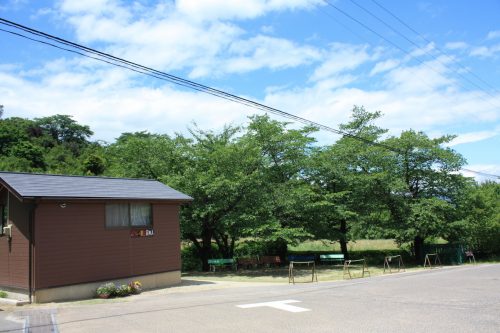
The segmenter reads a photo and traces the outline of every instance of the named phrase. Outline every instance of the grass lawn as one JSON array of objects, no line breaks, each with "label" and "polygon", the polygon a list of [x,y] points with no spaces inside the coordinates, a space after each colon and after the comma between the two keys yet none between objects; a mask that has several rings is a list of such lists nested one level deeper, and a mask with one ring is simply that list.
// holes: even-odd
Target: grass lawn
[{"label": "grass lawn", "polygon": [[[351,259],[366,259],[370,276],[383,275],[383,264],[385,255],[389,255],[402,254],[407,271],[420,270],[423,266],[417,266],[411,259],[408,252],[399,248],[393,239],[378,239],[374,240],[362,240],[352,241],[348,243],[348,249]],[[237,271],[226,270],[222,270],[215,272],[185,272],[181,275],[188,279],[202,280],[240,282],[288,283],[288,265],[282,267],[274,268],[241,269]],[[312,254],[325,253],[341,253],[340,246],[338,242],[316,240],[314,241],[306,241],[296,246],[288,246],[288,253],[308,253]],[[317,263],[316,270],[319,281],[332,281],[344,279],[342,266],[323,265]],[[311,270],[301,267],[296,268],[295,282],[303,282],[310,281],[311,277]],[[353,277],[360,277],[361,273],[360,269],[352,271]],[[446,241],[437,239],[434,243],[442,243]]]},{"label": "grass lawn", "polygon": [[[350,241],[348,244],[348,251],[374,251],[395,250],[399,249],[393,239],[376,239],[374,240],[364,240]],[[334,252],[340,252],[340,244],[337,242],[325,241],[318,240],[314,241],[307,241],[300,244],[296,246],[289,246],[288,250],[292,252],[312,252],[314,251],[325,252],[329,251]]]},{"label": "grass lawn", "polygon": [[[196,280],[209,281],[251,282],[270,283],[288,283],[288,267],[278,267],[280,268],[248,269],[235,271],[225,270],[214,272],[193,272],[183,273],[182,277]],[[317,265],[316,270],[318,281],[329,281],[344,280],[342,266],[333,267],[332,265]],[[311,280],[311,269],[306,267],[300,267],[295,269],[295,282],[307,282]],[[370,273],[369,276],[377,276],[383,274],[383,266],[369,266],[368,269]],[[355,268],[350,271],[353,278],[361,277],[361,268]],[[405,271],[413,271],[423,268],[417,267],[410,267]],[[366,272],[364,277],[367,277]]]}]

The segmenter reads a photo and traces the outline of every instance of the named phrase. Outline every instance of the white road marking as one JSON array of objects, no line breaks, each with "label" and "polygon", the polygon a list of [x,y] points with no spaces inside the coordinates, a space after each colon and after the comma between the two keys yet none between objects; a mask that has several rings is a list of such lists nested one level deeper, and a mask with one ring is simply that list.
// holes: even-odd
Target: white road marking
[{"label": "white road marking", "polygon": [[269,307],[277,309],[295,313],[308,311],[312,310],[292,305],[289,305],[289,303],[296,303],[301,301],[293,300],[285,300],[283,301],[277,301],[258,303],[251,304],[237,305],[237,307],[246,309],[248,308],[265,307]]}]

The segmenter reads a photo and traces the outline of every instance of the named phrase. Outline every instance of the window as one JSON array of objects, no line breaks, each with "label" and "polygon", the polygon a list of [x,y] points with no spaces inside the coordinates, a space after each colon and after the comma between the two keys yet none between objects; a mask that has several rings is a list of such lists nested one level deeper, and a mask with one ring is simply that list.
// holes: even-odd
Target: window
[{"label": "window", "polygon": [[6,224],[6,210],[4,206],[2,205],[0,205],[0,235],[3,235],[3,228]]},{"label": "window", "polygon": [[106,228],[111,228],[143,227],[151,226],[152,222],[151,215],[151,205],[146,203],[136,203],[132,204],[106,204]]},{"label": "window", "polygon": [[129,227],[129,213],[128,204],[106,204],[106,227],[112,228],[121,227]]},{"label": "window", "polygon": [[130,218],[131,226],[135,227],[140,226],[147,226],[151,225],[151,206],[148,204],[130,204]]}]

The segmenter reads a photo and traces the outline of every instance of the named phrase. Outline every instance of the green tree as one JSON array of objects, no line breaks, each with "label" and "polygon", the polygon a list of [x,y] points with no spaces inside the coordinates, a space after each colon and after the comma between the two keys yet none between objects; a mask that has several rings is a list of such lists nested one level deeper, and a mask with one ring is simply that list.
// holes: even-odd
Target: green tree
[{"label": "green tree", "polygon": [[376,145],[366,143],[377,142],[386,131],[378,127],[373,123],[381,116],[380,112],[368,112],[362,107],[355,106],[352,111],[351,121],[339,127],[346,134],[334,144],[317,149],[308,172],[313,186],[317,195],[315,202],[316,220],[312,230],[317,236],[339,242],[344,256],[348,259],[347,243],[352,235],[351,228],[362,222],[369,223],[372,215],[381,208],[378,198],[379,187],[387,176],[381,167],[387,152]]},{"label": "green tree", "polygon": [[392,137],[386,140],[385,144],[397,149],[398,153],[392,155],[390,163],[386,164],[392,179],[385,196],[387,206],[391,214],[392,226],[400,242],[413,242],[413,251],[417,260],[423,260],[423,245],[426,238],[444,236],[452,221],[448,218],[454,215],[449,212],[456,203],[457,199],[464,184],[464,179],[458,172],[465,162],[464,158],[450,148],[444,146],[455,137],[449,135],[431,139],[424,132],[404,131],[399,137]]},{"label": "green tree", "polygon": [[315,139],[310,136],[318,129],[311,127],[306,127],[299,129],[288,129],[288,123],[272,120],[265,114],[264,116],[252,116],[245,138],[257,147],[260,160],[260,175],[262,182],[260,190],[261,198],[260,214],[262,221],[258,228],[254,230],[254,236],[259,238],[267,247],[269,253],[282,256],[286,254],[288,244],[295,244],[300,240],[313,236],[307,230],[309,225],[313,222],[311,211],[314,194],[304,172],[312,153]]},{"label": "green tree", "polygon": [[52,141],[45,141],[45,144],[50,145],[64,145],[76,156],[80,155],[80,150],[89,143],[88,139],[94,134],[87,125],[80,125],[68,115],[61,115],[57,115],[34,119],[37,126],[42,130],[43,134],[48,136]]},{"label": "green tree", "polygon": [[182,149],[184,160],[182,173],[166,173],[162,180],[193,197],[194,201],[182,209],[181,218],[181,229],[183,238],[190,240],[197,249],[205,270],[209,270],[207,260],[215,255],[212,251],[212,239],[216,242],[219,253],[225,257],[232,257],[236,242],[244,233],[259,221],[256,215],[258,211],[261,179],[259,173],[260,161],[256,152],[255,148],[237,136],[240,132],[240,128],[227,127],[220,133],[207,132],[196,129],[191,131],[194,141],[185,141]]},{"label": "green tree", "polygon": [[491,181],[479,184],[475,183],[469,183],[458,203],[458,217],[454,224],[450,237],[463,242],[471,249],[488,254],[500,254],[500,184]]},{"label": "green tree", "polygon": [[144,178],[155,179],[160,180],[164,175],[177,174],[183,172],[185,158],[183,156],[183,152],[189,140],[181,136],[177,136],[172,138],[167,135],[151,134],[147,132],[137,132],[135,133],[125,133],[120,136],[115,143],[105,148],[104,153],[109,159],[109,167],[106,172],[106,174],[119,177]]},{"label": "green tree", "polygon": [[32,172],[31,171],[67,174],[81,174],[87,172],[81,168],[81,153],[87,149],[91,144],[87,139],[92,133],[88,126],[79,125],[68,116],[57,115],[33,120],[14,117],[0,120],[0,165],[3,170]]},{"label": "green tree", "polygon": [[17,117],[11,117],[13,118],[0,119],[0,155],[9,155],[9,149],[21,142],[30,140],[30,131],[34,126],[34,122],[30,120]]}]

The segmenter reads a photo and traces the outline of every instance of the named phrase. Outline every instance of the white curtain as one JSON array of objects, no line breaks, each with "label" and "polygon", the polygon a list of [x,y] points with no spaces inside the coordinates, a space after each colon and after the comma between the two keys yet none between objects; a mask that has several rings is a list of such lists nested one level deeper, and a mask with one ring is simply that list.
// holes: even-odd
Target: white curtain
[{"label": "white curtain", "polygon": [[149,204],[130,204],[130,210],[131,226],[147,226],[151,225],[151,205]]},{"label": "white curtain", "polygon": [[129,227],[129,215],[128,204],[106,204],[106,227]]}]

